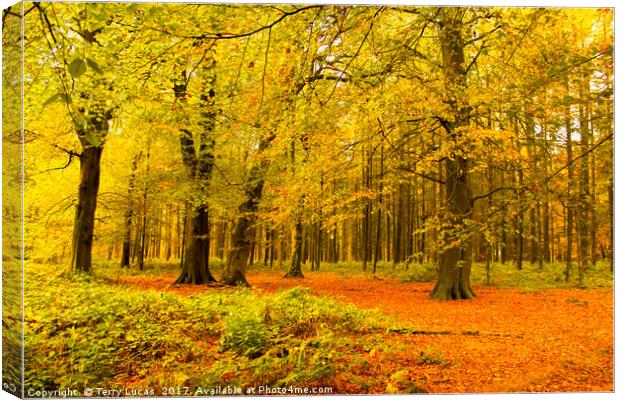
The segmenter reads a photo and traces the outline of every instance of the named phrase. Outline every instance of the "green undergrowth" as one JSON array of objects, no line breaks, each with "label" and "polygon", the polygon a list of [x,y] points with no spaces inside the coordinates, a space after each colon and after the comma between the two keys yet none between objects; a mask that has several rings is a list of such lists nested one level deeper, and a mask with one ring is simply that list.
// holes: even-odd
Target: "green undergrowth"
[{"label": "green undergrowth", "polygon": [[95,276],[71,276],[54,272],[49,265],[27,265],[26,274],[26,341],[25,345],[26,363],[25,386],[35,390],[69,388],[80,390],[91,387],[145,387],[160,390],[164,387],[209,388],[228,385],[240,387],[328,385],[337,374],[347,369],[349,365],[341,359],[363,344],[370,345],[379,339],[376,334],[387,321],[376,311],[364,311],[329,297],[314,297],[308,289],[296,288],[271,294],[249,289],[211,289],[189,296],[151,291],[138,291],[112,284],[109,279]]},{"label": "green undergrowth", "polygon": [[[501,288],[518,288],[525,292],[561,288],[565,289],[584,288],[613,287],[613,274],[610,270],[608,261],[602,261],[585,269],[583,282],[578,282],[577,265],[573,265],[568,282],[565,278],[565,263],[545,263],[541,269],[537,264],[533,265],[528,262],[523,263],[523,269],[518,271],[513,262],[502,263],[492,263],[490,267],[490,286]],[[414,263],[407,264],[403,263],[397,264],[379,261],[375,273],[372,272],[372,262],[368,264],[365,272],[360,262],[322,263],[319,271],[333,273],[342,277],[387,278],[394,279],[403,283],[426,282],[434,282],[437,278],[437,271],[435,265]],[[486,286],[486,263],[473,263],[471,279],[474,286]],[[274,269],[257,264],[253,266],[254,270],[270,271]],[[304,273],[308,274],[317,273],[310,270],[310,264],[305,264]]]},{"label": "green undergrowth", "polygon": [[[132,264],[130,268],[120,268],[118,260],[115,259],[111,260],[99,259],[93,262],[94,271],[98,276],[119,275],[127,275],[134,276],[141,275],[148,276],[175,275],[181,272],[180,261],[173,259],[169,260],[161,259],[146,259],[144,263],[144,268],[142,271],[138,269],[136,263]],[[219,277],[223,271],[225,263],[224,260],[217,258],[211,258],[209,261],[209,268],[212,274]]]},{"label": "green undergrowth", "polygon": [[[583,282],[579,282],[576,262],[572,265],[569,280],[565,280],[566,264],[561,262],[545,263],[541,268],[536,264],[524,261],[522,270],[518,270],[513,262],[509,261],[504,264],[493,262],[490,266],[490,286],[501,288],[517,288],[525,292],[529,292],[548,289],[559,289],[613,287],[613,274],[610,270],[609,261],[600,261],[585,269]],[[398,263],[379,261],[375,273],[372,272],[372,262],[368,263],[365,272],[360,262],[321,263],[320,272],[328,272],[344,277],[394,279],[402,283],[429,282],[434,282],[437,278],[436,266],[430,263]],[[143,274],[155,276],[163,274],[175,274],[180,271],[177,262],[167,262],[159,260],[148,260],[145,271],[139,271],[135,268],[121,271],[122,274],[137,275]],[[471,280],[474,286],[486,286],[486,263],[473,263]],[[277,266],[266,266],[259,260],[250,269],[250,273],[259,271],[284,275],[287,265]],[[96,265],[96,271],[103,276],[118,274],[118,266],[105,261],[99,261]],[[210,268],[215,277],[219,277],[224,265],[224,261],[219,259],[210,259]],[[318,271],[312,271],[310,263],[305,263],[302,268],[305,274],[314,274]]]},{"label": "green undergrowth", "polygon": [[[514,263],[508,262],[506,264],[492,263],[490,267],[490,285],[502,288],[517,288],[525,292],[529,292],[548,289],[572,289],[577,288],[588,289],[602,287],[613,287],[614,277],[608,261],[602,261],[593,266],[589,266],[584,272],[583,282],[579,283],[577,267],[574,263],[567,282],[565,278],[566,265],[562,263],[544,263],[541,269],[537,264],[524,262],[521,270],[517,269]],[[474,285],[486,285],[486,265],[478,262],[472,269],[472,281]]]}]

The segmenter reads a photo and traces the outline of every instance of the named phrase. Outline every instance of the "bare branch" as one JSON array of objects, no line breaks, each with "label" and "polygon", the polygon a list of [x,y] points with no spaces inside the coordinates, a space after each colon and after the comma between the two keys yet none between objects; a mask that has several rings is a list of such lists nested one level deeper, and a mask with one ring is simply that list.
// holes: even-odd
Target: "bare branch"
[{"label": "bare branch", "polygon": [[496,26],[496,27],[489,31],[484,33],[483,34],[472,39],[468,41],[463,44],[463,48],[477,41],[481,40],[490,35],[504,26],[503,24],[500,24]]},{"label": "bare branch", "polygon": [[513,187],[508,187],[502,186],[500,187],[494,188],[494,189],[487,193],[482,195],[474,196],[471,200],[472,204],[476,201],[482,199],[490,197],[494,194],[500,191],[507,190],[515,191],[517,189]]},{"label": "bare branch", "polygon": [[[344,74],[355,59],[356,59],[365,43],[372,30],[374,26],[375,20],[379,13],[384,10],[384,7],[380,7],[375,13],[372,18],[373,21],[371,23],[357,50],[354,55],[349,61],[343,70]],[[333,95],[341,79],[340,79],[335,83],[331,92],[327,98],[322,104],[323,105],[327,104]],[[341,74],[339,78],[343,75]]]},{"label": "bare branch", "polygon": [[402,167],[398,167],[398,169],[408,172],[412,173],[423,178],[430,180],[437,183],[443,184],[447,183],[446,182],[434,176],[421,173],[410,167],[406,167],[400,166]]},{"label": "bare branch", "polygon": [[283,20],[287,17],[291,16],[310,9],[319,8],[323,8],[323,5],[312,5],[308,6],[302,7],[289,12],[282,11],[284,14],[269,24],[248,32],[242,33],[222,34],[224,33],[210,33],[194,36],[187,36],[187,38],[196,39],[211,39],[215,40],[226,39],[233,39],[247,37],[251,36],[258,33],[272,28]]}]

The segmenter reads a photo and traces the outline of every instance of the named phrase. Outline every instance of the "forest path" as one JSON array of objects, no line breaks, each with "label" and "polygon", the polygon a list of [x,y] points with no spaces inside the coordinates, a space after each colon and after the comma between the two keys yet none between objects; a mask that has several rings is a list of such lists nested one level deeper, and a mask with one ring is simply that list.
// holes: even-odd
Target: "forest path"
[{"label": "forest path", "polygon": [[[428,298],[432,283],[402,283],[396,280],[346,276],[328,272],[306,272],[306,279],[282,279],[282,273],[252,272],[247,277],[253,287],[268,292],[299,286],[307,287],[316,295],[333,295],[364,309],[377,308],[411,331],[385,334],[383,348],[368,354],[368,367],[360,370],[352,369],[352,374],[364,379],[383,380],[383,388],[393,372],[407,370],[408,379],[433,393],[555,391],[613,391],[613,291],[609,288],[584,290],[576,289],[557,289],[526,293],[517,289],[475,288],[478,297],[472,301],[439,302]],[[169,287],[175,276],[139,277],[126,276],[118,279],[124,284],[188,294],[203,291],[205,287]],[[339,387],[343,389],[352,384],[348,375],[339,380]]]}]

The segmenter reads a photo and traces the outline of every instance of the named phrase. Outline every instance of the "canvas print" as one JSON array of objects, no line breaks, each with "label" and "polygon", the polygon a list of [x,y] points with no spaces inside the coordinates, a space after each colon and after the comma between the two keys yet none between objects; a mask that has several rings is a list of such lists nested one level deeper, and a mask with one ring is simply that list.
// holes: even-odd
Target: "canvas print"
[{"label": "canvas print", "polygon": [[267,395],[290,395],[558,392],[614,392],[613,281],[614,10],[610,8],[548,8],[467,6],[66,2],[21,2],[2,10],[3,243],[2,390],[24,398]]}]

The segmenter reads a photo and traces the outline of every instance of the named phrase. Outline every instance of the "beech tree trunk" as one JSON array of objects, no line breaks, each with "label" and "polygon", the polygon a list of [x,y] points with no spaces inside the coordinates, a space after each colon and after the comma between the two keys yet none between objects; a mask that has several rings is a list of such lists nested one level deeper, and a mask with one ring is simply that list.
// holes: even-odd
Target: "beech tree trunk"
[{"label": "beech tree trunk", "polygon": [[301,265],[301,261],[302,239],[303,229],[302,222],[300,217],[298,217],[294,225],[293,234],[293,243],[292,252],[291,265],[290,269],[284,277],[287,278],[303,278],[304,276],[302,272]]},{"label": "beech tree trunk", "polygon": [[[460,152],[445,159],[445,187],[448,229],[444,231],[444,248],[438,258],[439,268],[439,277],[431,293],[431,298],[443,300],[470,299],[476,297],[470,285],[471,263],[471,238],[461,232],[466,219],[471,218],[472,208],[472,197],[468,175],[467,161]],[[441,29],[440,33],[442,54],[442,63],[447,92],[444,101],[449,105],[451,112],[448,120],[441,121],[455,147],[459,148],[460,136],[459,128],[468,127],[471,110],[465,97],[466,81],[466,72],[464,65],[463,39],[461,31],[462,27],[463,9],[442,9],[439,21]]]},{"label": "beech tree trunk", "polygon": [[249,286],[245,276],[248,266],[248,264],[252,249],[253,223],[252,218],[248,216],[241,216],[235,226],[232,239],[231,247],[222,279],[222,283],[233,286]]},{"label": "beech tree trunk", "polygon": [[[233,232],[229,254],[225,267],[222,279],[223,283],[234,286],[249,286],[245,276],[248,267],[248,263],[252,250],[252,242],[255,235],[255,225],[256,215],[261,198],[264,184],[264,179],[263,174],[267,167],[267,161],[261,158],[261,161],[251,169],[245,191],[246,199],[238,208],[240,216]],[[259,152],[265,151],[271,142],[275,139],[275,135],[271,135],[260,140],[259,147]],[[273,258],[273,244],[272,246],[272,260]]]},{"label": "beech tree trunk", "polygon": [[262,178],[258,178],[256,169],[252,169],[250,176],[250,183],[254,177],[259,179],[246,192],[247,199],[239,207],[239,212],[241,216],[238,221],[233,232],[229,254],[222,279],[222,282],[228,285],[239,286],[249,286],[245,276],[252,251],[252,244],[255,233],[255,214],[258,210],[258,205],[262,195],[263,182]]},{"label": "beech tree trunk", "polygon": [[[194,284],[202,284],[216,281],[209,269],[209,254],[210,240],[208,203],[206,199],[215,162],[215,140],[213,133],[215,126],[217,111],[215,103],[215,86],[216,80],[215,67],[216,63],[213,54],[205,54],[200,74],[201,83],[199,132],[193,133],[184,127],[180,131],[180,145],[183,162],[196,189],[190,206],[193,210],[188,218],[188,224],[185,253],[183,257],[182,271],[175,284],[189,283]],[[182,71],[178,80],[174,82],[174,94],[182,109],[186,106],[187,86],[187,77],[186,72]]]},{"label": "beech tree trunk", "polygon": [[81,272],[90,273],[92,270],[92,255],[93,235],[95,216],[100,179],[100,165],[103,148],[100,146],[87,145],[83,150],[80,156],[80,181],[78,195],[78,200],[74,223],[73,238],[72,242],[73,246],[71,269],[76,272]]},{"label": "beech tree trunk", "polygon": [[[439,275],[438,280],[431,293],[432,298],[443,300],[470,299],[476,297],[470,285],[471,263],[471,238],[459,238],[458,226],[462,226],[464,219],[470,216],[472,211],[471,194],[467,177],[467,161],[462,157],[456,156],[454,160],[446,160],[446,169],[447,207],[450,216],[452,229],[444,232],[446,239],[445,245],[449,246],[439,255]],[[460,243],[455,246],[455,242]]]},{"label": "beech tree trunk", "polygon": [[208,259],[210,242],[209,237],[209,227],[208,208],[205,206],[198,206],[193,210],[193,214],[189,219],[189,228],[186,251],[184,256],[182,273],[175,283],[203,284],[216,281],[209,271]]}]

